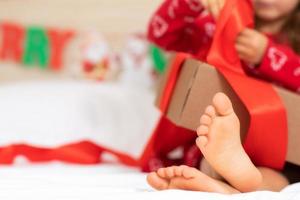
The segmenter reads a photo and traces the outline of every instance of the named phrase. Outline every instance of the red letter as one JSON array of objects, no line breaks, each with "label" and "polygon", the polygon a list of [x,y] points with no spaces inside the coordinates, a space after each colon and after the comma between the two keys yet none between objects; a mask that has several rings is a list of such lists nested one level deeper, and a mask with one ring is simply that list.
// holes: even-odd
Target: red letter
[{"label": "red letter", "polygon": [[48,36],[50,43],[50,67],[55,70],[60,70],[62,65],[62,57],[64,48],[68,40],[73,36],[73,32],[69,31],[59,31],[52,29],[48,31]]},{"label": "red letter", "polygon": [[20,62],[22,58],[23,48],[24,33],[24,29],[18,25],[9,23],[5,23],[1,25],[2,35],[2,44],[0,54],[0,58],[2,59],[6,59],[10,57],[14,60]]}]

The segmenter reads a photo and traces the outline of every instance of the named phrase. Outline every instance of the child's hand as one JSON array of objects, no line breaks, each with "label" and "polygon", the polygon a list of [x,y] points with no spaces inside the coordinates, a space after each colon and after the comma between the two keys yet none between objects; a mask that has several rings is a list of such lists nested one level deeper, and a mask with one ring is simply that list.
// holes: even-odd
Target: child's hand
[{"label": "child's hand", "polygon": [[220,13],[223,8],[226,1],[227,0],[200,0],[203,5],[210,13],[215,19],[218,19],[218,17]]},{"label": "child's hand", "polygon": [[241,60],[242,60],[250,64],[258,64],[261,62],[267,47],[268,42],[268,38],[266,36],[255,30],[246,28],[246,29],[241,32],[237,37],[235,47]]}]

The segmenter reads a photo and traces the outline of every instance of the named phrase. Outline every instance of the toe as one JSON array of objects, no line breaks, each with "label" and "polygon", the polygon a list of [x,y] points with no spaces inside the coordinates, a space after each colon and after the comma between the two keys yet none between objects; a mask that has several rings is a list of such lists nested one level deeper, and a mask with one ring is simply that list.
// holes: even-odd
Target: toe
[{"label": "toe", "polygon": [[158,176],[160,176],[162,178],[166,178],[167,177],[166,174],[166,168],[160,168],[160,170],[159,168],[157,172]]},{"label": "toe", "polygon": [[186,166],[183,170],[183,177],[184,177],[188,179],[190,178],[194,178],[199,174],[199,170],[195,169],[196,168],[188,167]]},{"label": "toe", "polygon": [[147,176],[147,181],[149,184],[150,185],[154,188],[158,190],[161,190],[168,189],[169,183],[166,179],[161,178],[157,173],[153,172],[151,173]]},{"label": "toe", "polygon": [[165,173],[167,178],[173,178],[175,175],[174,168],[176,167],[169,167],[165,169]]},{"label": "toe", "polygon": [[179,177],[182,176],[183,166],[179,166],[175,167],[174,171],[175,175],[175,176]]},{"label": "toe", "polygon": [[215,106],[210,105],[208,106],[207,106],[205,110],[205,114],[212,118],[214,118],[216,115],[216,111],[214,107]]},{"label": "toe", "polygon": [[233,111],[232,103],[231,102],[229,98],[223,93],[217,93],[213,98],[212,103],[213,101],[213,106],[214,106],[217,112],[217,114],[222,115],[222,116],[231,114]]},{"label": "toe", "polygon": [[210,116],[205,114],[203,115],[202,115],[200,119],[200,123],[201,125],[205,125],[209,126],[212,122],[212,120]]},{"label": "toe", "polygon": [[207,146],[208,140],[207,136],[199,136],[196,140],[196,144],[200,149],[203,154],[203,149],[204,151],[206,144]]},{"label": "toe", "polygon": [[198,127],[197,131],[197,135],[200,136],[207,135],[209,131],[209,130],[208,126],[204,125],[202,125]]}]

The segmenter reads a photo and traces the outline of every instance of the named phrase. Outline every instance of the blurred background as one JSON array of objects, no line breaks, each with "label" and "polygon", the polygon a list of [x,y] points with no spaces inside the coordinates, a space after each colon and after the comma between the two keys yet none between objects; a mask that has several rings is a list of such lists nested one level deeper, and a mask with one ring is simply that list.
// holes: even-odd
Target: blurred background
[{"label": "blurred background", "polygon": [[[146,34],[148,21],[162,0],[50,0],[0,0],[0,7],[0,146],[0,163],[11,164],[15,161],[15,157],[23,156],[31,161],[37,161],[60,160],[64,162],[87,163],[100,163],[100,156],[98,150],[91,153],[90,148],[94,145],[116,150],[130,156],[134,159],[140,156],[157,122],[159,114],[154,105],[156,83],[166,64],[167,54],[147,41]],[[47,157],[41,148],[52,150],[70,144],[80,144],[74,148],[87,156],[79,160],[59,155],[60,151],[52,158]],[[87,145],[81,146],[82,142],[89,142]],[[86,154],[86,147],[90,153]],[[33,149],[38,151],[32,154]]]},{"label": "blurred background", "polygon": [[[2,24],[16,25],[25,32],[32,28],[37,28],[46,31],[52,29],[63,32],[71,31],[73,34],[64,45],[61,54],[62,64],[60,72],[55,74],[56,77],[65,76],[81,77],[83,74],[79,73],[81,65],[87,60],[85,57],[92,57],[93,62],[99,62],[109,54],[112,63],[116,61],[115,56],[118,60],[120,55],[130,48],[141,50],[143,44],[139,41],[134,41],[129,37],[135,34],[143,34],[146,32],[147,24],[151,15],[159,4],[160,0],[143,1],[137,0],[124,0],[120,1],[116,0],[54,0],[50,1],[42,0],[28,0],[24,1],[14,0],[2,0],[0,3],[0,19]],[[23,46],[22,57],[20,62],[12,62],[11,55],[1,59],[0,80],[17,80],[27,78],[40,78],[41,72],[44,78],[50,76],[53,70],[46,70],[46,73],[31,66],[39,65],[39,59],[32,59],[32,61],[26,64],[24,52],[27,48],[25,43],[29,40],[25,33],[22,40]],[[2,25],[1,41],[9,40],[8,37],[3,38],[4,29]],[[31,65],[24,70],[21,65]],[[7,32],[14,37],[14,31]],[[94,50],[83,50],[84,48],[94,48]],[[85,55],[84,51],[88,51],[89,55]],[[48,48],[52,48],[50,44]],[[51,68],[50,64],[47,64]]]}]

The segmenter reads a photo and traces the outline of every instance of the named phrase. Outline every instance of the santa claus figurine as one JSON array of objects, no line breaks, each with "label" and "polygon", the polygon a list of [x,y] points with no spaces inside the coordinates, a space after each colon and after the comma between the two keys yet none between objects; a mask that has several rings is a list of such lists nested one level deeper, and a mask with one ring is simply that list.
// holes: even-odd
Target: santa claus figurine
[{"label": "santa claus figurine", "polygon": [[110,51],[109,46],[107,42],[103,36],[97,32],[93,31],[86,33],[84,41],[82,45],[82,53],[83,71],[85,76],[90,79],[102,81],[106,78],[106,75],[109,69],[109,53]]}]

